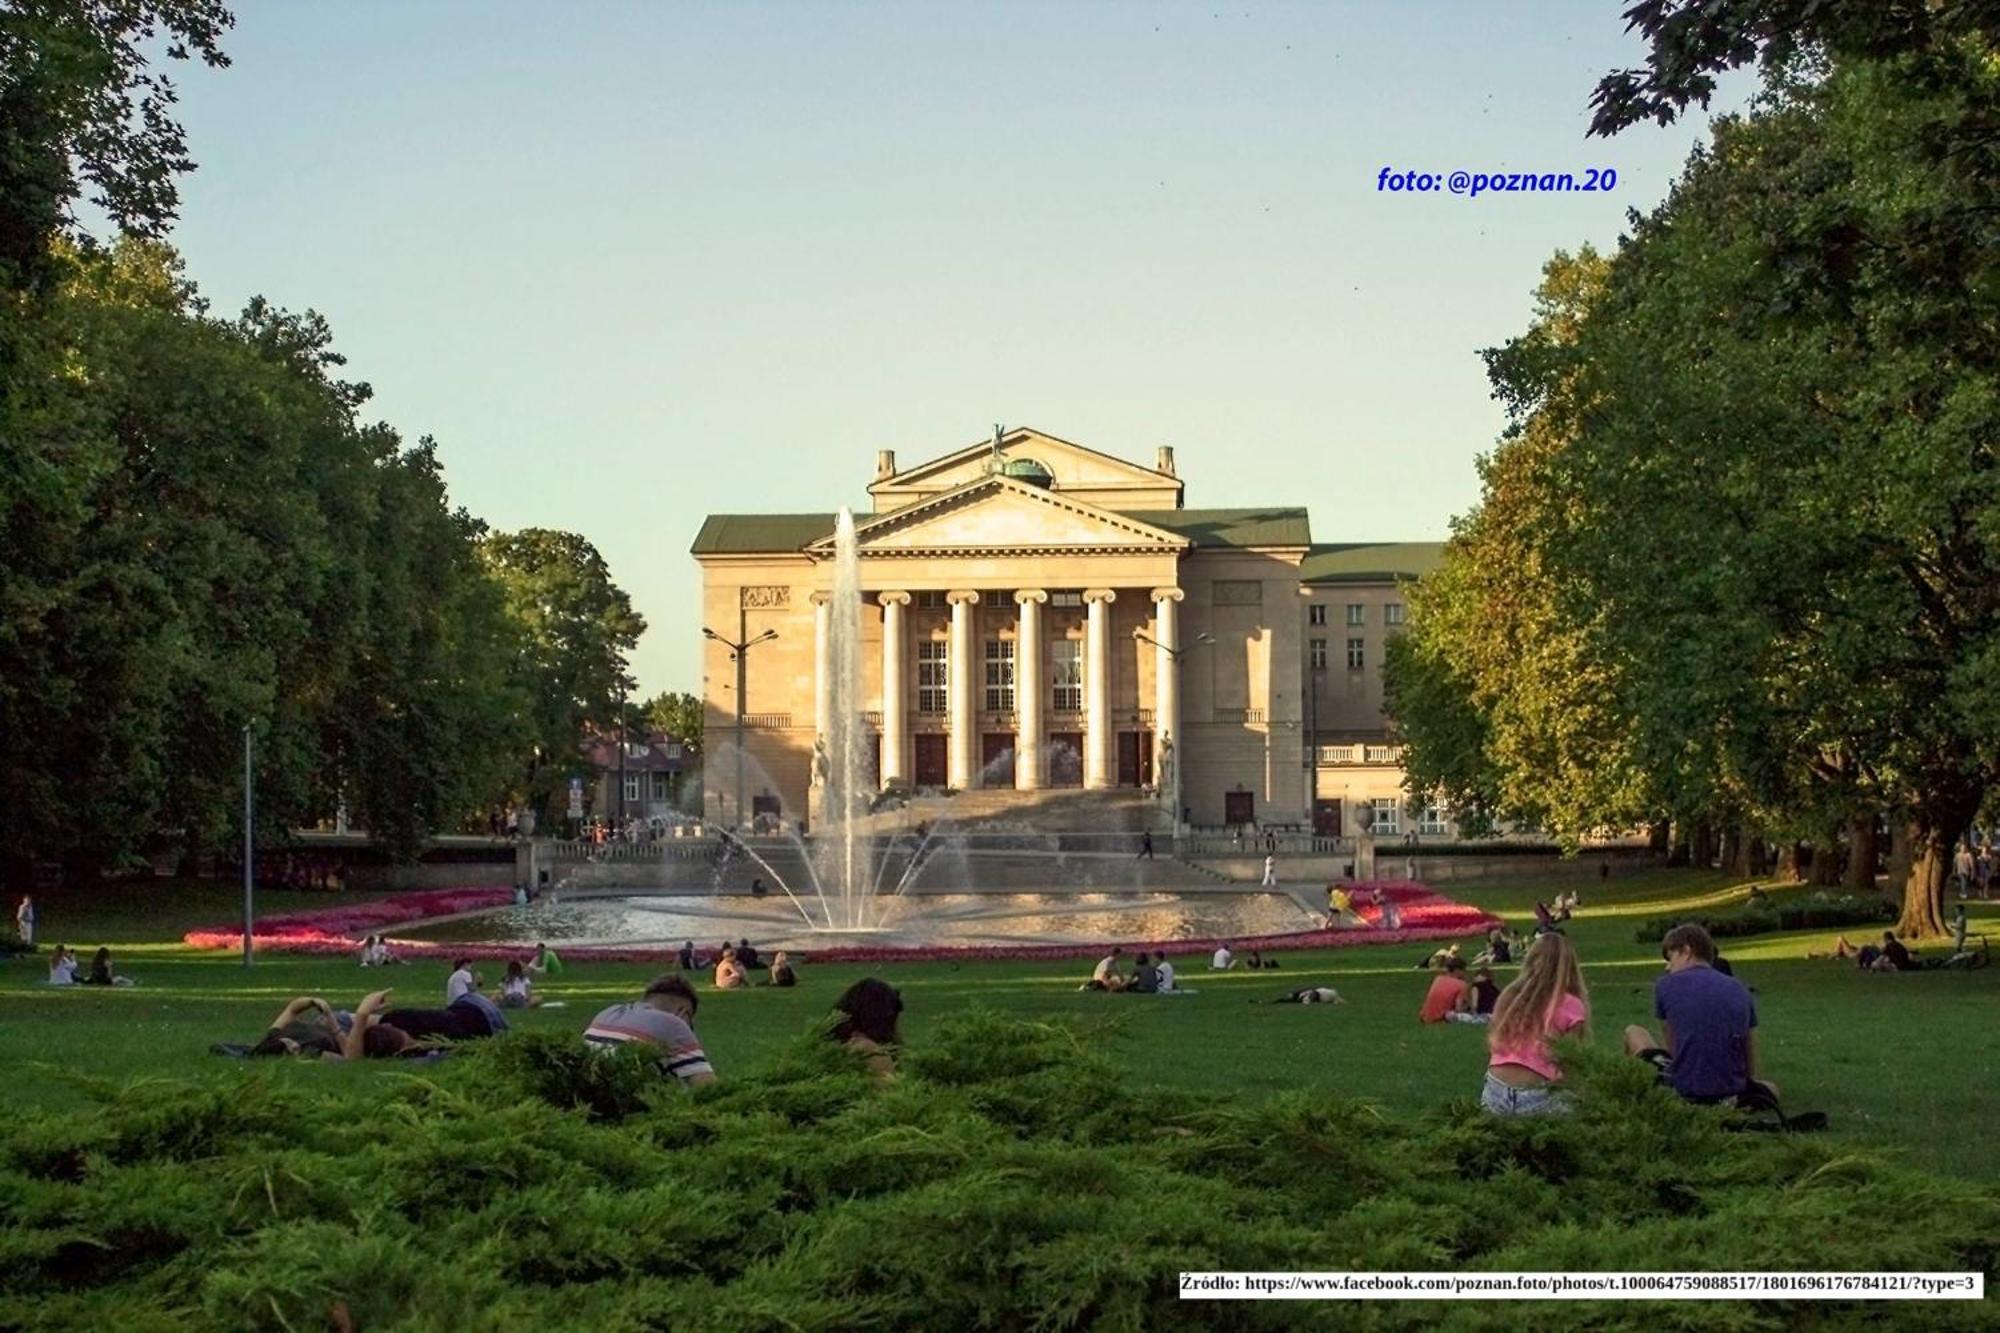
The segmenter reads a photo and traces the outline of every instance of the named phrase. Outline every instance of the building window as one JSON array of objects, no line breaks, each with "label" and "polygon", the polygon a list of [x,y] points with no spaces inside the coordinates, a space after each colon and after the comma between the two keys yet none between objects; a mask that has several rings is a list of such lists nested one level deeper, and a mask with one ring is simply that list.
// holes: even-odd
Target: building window
[{"label": "building window", "polygon": [[1014,640],[990,639],[985,642],[985,708],[987,712],[1010,713],[1015,709],[1015,644]]},{"label": "building window", "polygon": [[1430,800],[1422,807],[1419,815],[1418,832],[1425,835],[1441,835],[1448,832],[1448,826],[1443,806],[1435,800]]},{"label": "building window", "polygon": [[915,605],[920,609],[942,610],[948,607],[946,590],[933,589],[931,590],[920,590],[915,593]]},{"label": "building window", "polygon": [[1080,640],[1058,639],[1051,644],[1051,679],[1053,687],[1053,709],[1058,712],[1079,712],[1082,707],[1083,675],[1083,645]]},{"label": "building window", "polygon": [[1309,624],[1316,626],[1322,626],[1326,624],[1326,606],[1322,603],[1314,603],[1309,606]]},{"label": "building window", "polygon": [[919,641],[917,648],[917,669],[918,675],[917,712],[927,714],[941,714],[947,711],[948,680],[947,675],[948,660],[947,641]]},{"label": "building window", "polygon": [[1050,593],[1049,603],[1052,607],[1063,608],[1080,608],[1083,604],[1082,592],[1078,590],[1058,590]]},{"label": "building window", "polygon": [[1366,605],[1359,603],[1347,603],[1346,608],[1346,625],[1354,627],[1366,625]]},{"label": "building window", "polygon": [[983,604],[986,608],[1004,610],[1014,605],[1012,592],[1005,590],[986,590],[983,595]]},{"label": "building window", "polygon": [[651,776],[651,799],[655,801],[665,801],[669,799],[669,791],[668,774],[661,772],[654,772]]},{"label": "building window", "polygon": [[1327,640],[1321,636],[1310,639],[1309,646],[1309,664],[1312,670],[1324,670],[1327,665]]},{"label": "building window", "polygon": [[1372,805],[1374,819],[1370,830],[1377,836],[1400,834],[1400,800],[1395,797],[1373,798]]},{"label": "building window", "polygon": [[624,780],[624,792],[625,800],[629,803],[637,803],[641,798],[641,784],[644,774],[628,773]]},{"label": "building window", "polygon": [[1365,669],[1365,639],[1357,637],[1348,638],[1346,647],[1347,666],[1350,671],[1359,671]]},{"label": "building window", "polygon": [[1384,605],[1384,615],[1385,625],[1392,627],[1402,626],[1405,622],[1405,605],[1399,602],[1391,602]]}]

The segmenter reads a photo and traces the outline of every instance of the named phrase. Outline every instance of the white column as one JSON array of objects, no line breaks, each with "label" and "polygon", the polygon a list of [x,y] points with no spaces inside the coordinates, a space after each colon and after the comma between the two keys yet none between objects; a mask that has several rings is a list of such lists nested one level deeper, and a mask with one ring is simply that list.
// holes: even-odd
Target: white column
[{"label": "white column", "polygon": [[1086,729],[1084,763],[1084,784],[1087,789],[1107,789],[1115,785],[1116,761],[1111,748],[1115,743],[1111,712],[1110,607],[1115,600],[1116,593],[1109,589],[1089,589],[1084,593],[1087,609],[1085,680]]},{"label": "white column", "polygon": [[972,609],[981,598],[976,591],[957,590],[947,594],[951,615],[948,655],[948,715],[950,732],[948,744],[948,785],[956,791],[971,788],[977,770],[972,671],[973,641]]},{"label": "white column", "polygon": [[1045,654],[1041,608],[1049,600],[1046,590],[1020,590],[1014,595],[1019,608],[1015,670],[1017,734],[1016,738],[1015,783],[1017,790],[1029,791],[1042,789],[1044,760],[1044,713],[1047,692],[1042,668]]},{"label": "white column", "polygon": [[885,788],[893,783],[908,783],[908,683],[905,650],[904,607],[912,600],[908,591],[890,591],[879,594],[883,612],[881,731],[881,780]]},{"label": "white column", "polygon": [[[814,736],[823,742],[827,735],[832,713],[832,681],[830,633],[830,605],[828,596],[823,593],[812,593],[811,598],[814,609],[815,630],[814,649]],[[808,781],[818,783],[818,775],[815,768]]]},{"label": "white column", "polygon": [[1171,812],[1178,825],[1180,814],[1177,786],[1183,754],[1180,721],[1180,664],[1177,658],[1181,645],[1178,629],[1178,605],[1185,595],[1179,588],[1157,588],[1152,590],[1155,619],[1155,724],[1154,759],[1156,776],[1170,740],[1172,745],[1173,773],[1171,780],[1160,782],[1163,798],[1173,803]]}]

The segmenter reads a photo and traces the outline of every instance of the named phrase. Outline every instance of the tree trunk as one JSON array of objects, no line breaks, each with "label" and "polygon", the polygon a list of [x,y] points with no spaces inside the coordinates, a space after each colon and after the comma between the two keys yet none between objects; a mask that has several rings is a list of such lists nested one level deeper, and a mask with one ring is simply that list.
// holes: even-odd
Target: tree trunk
[{"label": "tree trunk", "polygon": [[1717,865],[1726,872],[1736,873],[1741,858],[1742,832],[1739,827],[1732,825],[1723,830],[1720,836],[1717,858]]},{"label": "tree trunk", "polygon": [[1889,892],[1899,892],[1910,875],[1914,860],[1913,848],[1915,835],[1913,827],[1903,819],[1892,818],[1890,829],[1890,842],[1887,860],[1886,875]]},{"label": "tree trunk", "polygon": [[1667,854],[1670,849],[1671,825],[1666,821],[1659,821],[1649,827],[1649,850],[1657,854]]},{"label": "tree trunk", "polygon": [[1801,844],[1794,842],[1787,842],[1781,850],[1777,870],[1777,879],[1790,883],[1797,883],[1802,881],[1801,864]]},{"label": "tree trunk", "polygon": [[1705,870],[1716,866],[1719,841],[1718,831],[1713,823],[1705,819],[1696,822],[1692,838],[1691,853],[1693,864]]},{"label": "tree trunk", "polygon": [[1765,874],[1767,851],[1764,841],[1754,833],[1746,832],[1740,837],[1737,858],[1734,864],[1734,873],[1743,878],[1750,879],[1761,878]]},{"label": "tree trunk", "polygon": [[1837,843],[1816,843],[1811,846],[1811,858],[1809,883],[1818,887],[1835,887],[1841,882],[1842,864]]},{"label": "tree trunk", "polygon": [[1900,937],[1912,941],[1945,936],[1944,899],[1954,851],[1984,799],[1984,788],[1975,787],[1945,795],[1917,814],[1910,831],[1913,857],[1910,870],[1903,884],[1903,910],[1896,930]]},{"label": "tree trunk", "polygon": [[1850,821],[1848,832],[1848,853],[1843,883],[1849,892],[1866,893],[1875,892],[1879,846],[1878,821],[1873,811],[1854,816]]}]

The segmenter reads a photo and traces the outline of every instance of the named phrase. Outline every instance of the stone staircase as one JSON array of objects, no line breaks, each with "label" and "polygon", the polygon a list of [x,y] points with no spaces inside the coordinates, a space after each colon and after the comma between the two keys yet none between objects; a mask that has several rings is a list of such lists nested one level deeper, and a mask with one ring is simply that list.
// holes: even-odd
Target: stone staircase
[{"label": "stone staircase", "polygon": [[903,833],[921,825],[967,834],[1000,834],[1023,835],[1084,833],[1104,835],[1126,834],[1136,850],[1136,834],[1150,829],[1157,837],[1172,831],[1171,815],[1157,799],[1133,788],[1088,792],[1070,788],[1025,793],[1010,789],[969,789],[946,795],[917,795],[900,807],[879,811],[863,821],[863,826],[876,833]]}]

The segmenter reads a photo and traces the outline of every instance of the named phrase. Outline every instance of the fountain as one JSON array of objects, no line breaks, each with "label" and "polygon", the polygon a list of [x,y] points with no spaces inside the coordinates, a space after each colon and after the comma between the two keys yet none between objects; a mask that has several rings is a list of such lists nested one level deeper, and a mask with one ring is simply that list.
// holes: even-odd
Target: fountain
[{"label": "fountain", "polygon": [[[873,880],[865,864],[871,847],[864,846],[860,825],[875,784],[864,763],[861,652],[861,576],[855,524],[851,510],[842,506],[836,521],[828,632],[829,716],[819,721],[828,762],[821,798],[822,833],[817,840],[822,851],[814,868],[827,914],[823,929],[840,932],[863,932],[878,929]],[[824,890],[830,880],[831,896]]]}]

